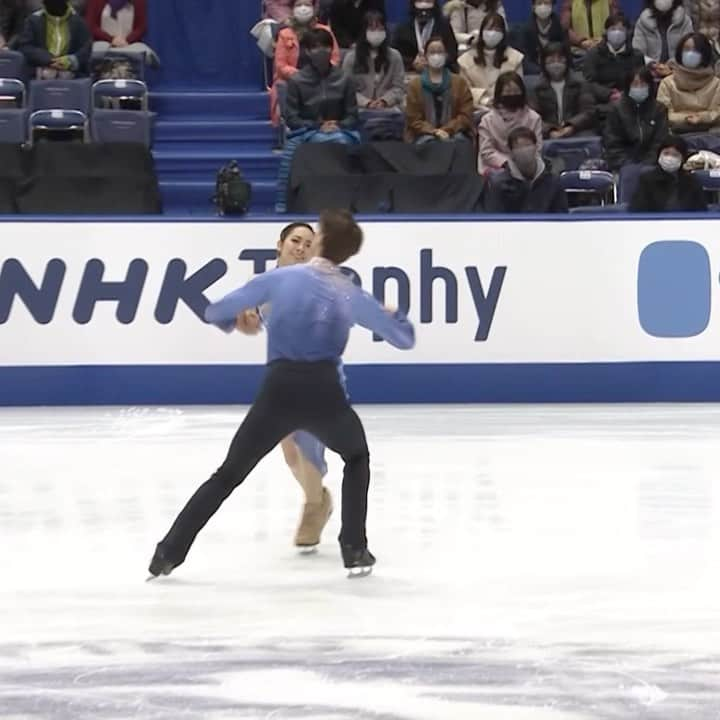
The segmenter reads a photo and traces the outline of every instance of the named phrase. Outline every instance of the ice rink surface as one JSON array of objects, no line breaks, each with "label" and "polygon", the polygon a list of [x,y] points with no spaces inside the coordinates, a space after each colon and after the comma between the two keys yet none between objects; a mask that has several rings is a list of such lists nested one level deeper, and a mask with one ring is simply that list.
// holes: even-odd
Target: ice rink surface
[{"label": "ice rink surface", "polygon": [[[317,556],[300,557],[291,545],[302,498],[277,449],[239,488],[199,537],[185,565],[168,578],[145,584],[151,552],[193,490],[220,463],[244,408],[1,410],[0,415],[0,713],[1,719],[106,720],[344,719],[381,720],[718,720],[720,713],[720,412],[719,406],[385,407],[359,407],[368,431],[373,471],[369,523],[370,547],[379,559],[373,577],[348,581],[339,559],[337,511]],[[339,503],[340,464],[332,457],[328,484]]]}]

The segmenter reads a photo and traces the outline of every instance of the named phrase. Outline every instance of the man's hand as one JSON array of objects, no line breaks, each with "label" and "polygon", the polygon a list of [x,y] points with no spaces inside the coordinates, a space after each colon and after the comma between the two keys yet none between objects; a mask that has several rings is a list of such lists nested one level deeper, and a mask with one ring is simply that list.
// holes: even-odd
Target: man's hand
[{"label": "man's hand", "polygon": [[436,137],[442,140],[448,140],[450,136],[448,132],[444,130],[440,129],[439,129],[434,132]]},{"label": "man's hand", "polygon": [[338,123],[335,121],[327,121],[322,123],[319,131],[327,133],[333,132],[338,130]]},{"label": "man's hand", "polygon": [[255,335],[260,332],[261,324],[259,313],[255,310],[246,310],[237,316],[235,326],[238,331],[246,335]]}]

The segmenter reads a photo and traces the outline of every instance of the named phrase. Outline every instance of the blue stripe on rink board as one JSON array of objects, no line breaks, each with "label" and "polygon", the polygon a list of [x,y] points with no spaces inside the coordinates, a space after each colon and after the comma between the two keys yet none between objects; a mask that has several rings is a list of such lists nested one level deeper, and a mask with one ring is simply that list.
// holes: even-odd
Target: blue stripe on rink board
[{"label": "blue stripe on rink board", "polygon": [[[356,365],[346,368],[351,397],[355,403],[564,403],[653,402],[720,402],[720,362],[537,364],[438,364]],[[0,406],[68,405],[241,404],[251,403],[263,373],[263,366],[231,365],[135,365],[131,366],[78,366],[0,367]]]}]

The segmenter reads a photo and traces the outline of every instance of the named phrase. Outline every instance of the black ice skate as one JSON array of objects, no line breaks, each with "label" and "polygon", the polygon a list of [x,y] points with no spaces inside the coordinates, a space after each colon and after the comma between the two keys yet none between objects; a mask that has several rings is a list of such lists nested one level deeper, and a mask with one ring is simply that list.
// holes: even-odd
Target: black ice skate
[{"label": "black ice skate", "polygon": [[372,566],[376,563],[376,558],[371,554],[367,548],[354,548],[349,545],[341,545],[341,550],[345,568],[348,569],[348,577],[351,578],[365,577],[371,574],[372,570]]},{"label": "black ice skate", "polygon": [[149,566],[150,578],[149,576],[148,581],[156,578],[161,575],[168,576],[177,565],[177,564],[167,559],[163,549],[159,543],[155,552]]}]

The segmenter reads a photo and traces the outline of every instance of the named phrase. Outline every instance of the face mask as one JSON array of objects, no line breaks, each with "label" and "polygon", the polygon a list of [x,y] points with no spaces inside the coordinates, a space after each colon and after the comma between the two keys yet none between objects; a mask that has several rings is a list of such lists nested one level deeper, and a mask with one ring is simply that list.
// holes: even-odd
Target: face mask
[{"label": "face mask", "polygon": [[67,0],[45,0],[44,5],[46,10],[48,14],[58,17],[64,16],[68,9],[68,5]]},{"label": "face mask", "polygon": [[521,95],[505,95],[500,98],[499,104],[508,110],[515,111],[521,109],[524,105],[523,100]]},{"label": "face mask", "polygon": [[552,80],[562,80],[565,76],[567,67],[566,63],[562,62],[553,62],[546,64],[546,69],[548,74]]},{"label": "face mask", "polygon": [[673,174],[679,171],[682,165],[682,160],[676,154],[664,153],[659,156],[659,165],[665,172]]},{"label": "face mask", "polygon": [[639,105],[646,101],[649,96],[649,89],[646,85],[641,87],[631,87],[629,91],[629,97]]},{"label": "face mask", "polygon": [[625,29],[609,29],[607,32],[607,37],[608,43],[613,49],[617,50],[623,46],[626,42],[627,34]]},{"label": "face mask", "polygon": [[314,8],[306,5],[304,5],[294,7],[293,14],[294,18],[300,23],[307,23],[314,17],[315,13]]},{"label": "face mask", "polygon": [[447,55],[443,53],[433,53],[428,55],[428,64],[431,68],[436,69],[440,69],[444,67],[446,63],[447,59]]},{"label": "face mask", "polygon": [[504,33],[500,31],[496,30],[485,30],[482,34],[484,44],[487,48],[492,49],[496,48],[504,38]]},{"label": "face mask", "polygon": [[683,66],[693,69],[699,67],[702,61],[702,56],[698,51],[694,50],[687,50],[682,52],[682,62]]},{"label": "face mask", "polygon": [[376,48],[380,47],[384,43],[386,39],[387,35],[386,31],[382,30],[373,31],[368,29],[366,36],[367,41],[371,47]]},{"label": "face mask", "polygon": [[661,13],[666,13],[672,8],[673,4],[673,0],[654,0],[654,6],[657,11]]},{"label": "face mask", "polygon": [[545,4],[539,4],[534,6],[534,15],[541,20],[547,20],[551,16],[552,12],[552,6]]},{"label": "face mask", "polygon": [[537,168],[537,152],[535,146],[525,146],[511,150],[511,156],[513,161],[523,175],[529,177],[533,175]]},{"label": "face mask", "polygon": [[326,73],[330,66],[331,50],[324,48],[312,50],[308,53],[311,65],[319,72],[322,74]]}]

